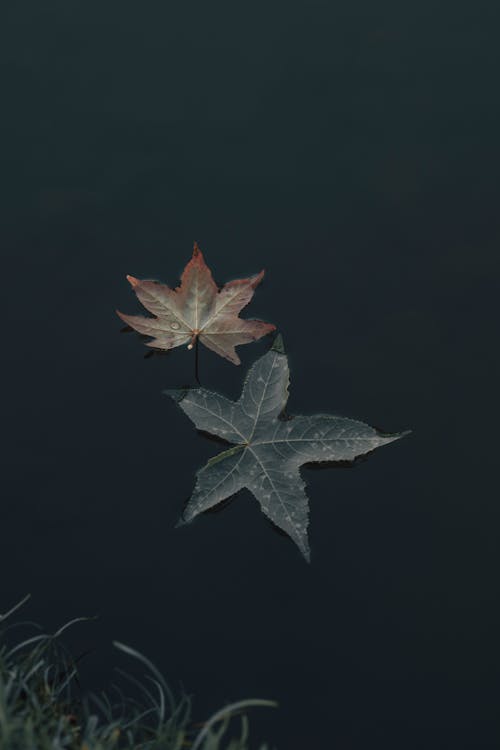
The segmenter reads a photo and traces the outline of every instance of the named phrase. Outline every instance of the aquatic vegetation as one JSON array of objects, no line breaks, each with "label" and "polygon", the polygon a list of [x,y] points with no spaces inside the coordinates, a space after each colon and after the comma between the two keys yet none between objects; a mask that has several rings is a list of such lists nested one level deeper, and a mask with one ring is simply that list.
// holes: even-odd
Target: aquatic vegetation
[{"label": "aquatic vegetation", "polygon": [[[118,700],[114,701],[106,693],[83,695],[77,681],[78,675],[77,662],[64,646],[61,637],[68,627],[89,618],[79,618],[64,625],[54,634],[39,633],[13,645],[8,642],[7,628],[0,632],[0,749],[6,750],[180,750],[189,747],[193,750],[250,750],[248,722],[244,712],[254,706],[275,706],[271,700],[245,700],[225,706],[200,727],[192,723],[192,699],[186,695],[175,698],[162,675],[146,657],[128,646],[115,641],[115,647],[147,669],[143,679],[120,672],[133,683],[137,697],[127,699],[121,690],[117,688]],[[4,615],[0,615],[0,627],[24,603],[25,599]],[[240,728],[232,732],[235,720],[240,722]]]},{"label": "aquatic vegetation", "polygon": [[401,437],[406,433],[387,435],[361,422],[338,416],[325,415],[285,417],[283,413],[288,400],[289,368],[281,337],[277,338],[271,350],[253,364],[246,377],[240,399],[235,402],[201,388],[164,391],[174,399],[199,429],[235,445],[213,458],[198,472],[196,486],[181,519],[187,523],[200,513],[209,509],[243,488],[250,490],[259,502],[262,510],[272,522],[291,537],[308,561],[310,552],[307,538],[308,516],[308,501],[299,468],[306,463],[351,461]]},{"label": "aquatic vegetation", "polygon": [[156,317],[132,316],[116,311],[120,318],[129,326],[141,334],[154,337],[147,345],[156,349],[167,350],[186,344],[191,350],[199,342],[236,365],[241,363],[235,350],[236,346],[257,340],[275,329],[274,325],[258,320],[244,320],[238,317],[240,312],[252,299],[255,289],[264,276],[264,271],[250,278],[231,281],[219,290],[199,248],[195,242],[192,257],[183,271],[180,286],[174,289],[155,281],[142,281],[131,276],[127,277],[141,304]]}]

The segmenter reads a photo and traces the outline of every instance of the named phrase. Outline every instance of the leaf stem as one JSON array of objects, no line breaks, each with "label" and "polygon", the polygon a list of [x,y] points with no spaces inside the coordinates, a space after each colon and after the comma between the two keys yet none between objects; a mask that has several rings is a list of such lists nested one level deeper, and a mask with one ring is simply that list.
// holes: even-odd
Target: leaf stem
[{"label": "leaf stem", "polygon": [[201,386],[201,383],[199,377],[199,340],[198,336],[196,336],[195,345],[194,343],[195,353],[195,379],[197,383],[197,384]]}]

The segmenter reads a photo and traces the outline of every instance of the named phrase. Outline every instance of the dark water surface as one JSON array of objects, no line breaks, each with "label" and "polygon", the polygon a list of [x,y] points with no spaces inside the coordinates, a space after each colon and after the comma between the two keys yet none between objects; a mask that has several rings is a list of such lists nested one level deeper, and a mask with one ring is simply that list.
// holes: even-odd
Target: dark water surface
[{"label": "dark water surface", "polygon": [[[0,36],[2,74],[2,180],[3,421],[0,612],[32,591],[25,615],[53,629],[74,616],[99,613],[99,621],[73,630],[74,650],[93,649],[81,666],[88,687],[106,687],[115,663],[130,667],[110,646],[114,637],[147,654],[176,686],[181,682],[196,696],[196,718],[204,718],[227,700],[255,696],[279,699],[279,711],[254,714],[255,739],[268,738],[281,750],[392,748],[496,748],[500,746],[500,514],[497,461],[499,187],[498,4],[491,2],[321,2],[267,3],[23,1],[4,4]],[[217,450],[160,390],[192,381],[193,355],[185,349],[144,361],[145,345],[134,335],[121,335],[115,308],[131,313],[141,310],[125,279],[126,273],[176,283],[197,239],[219,283],[267,268],[267,276],[246,314],[274,322],[284,335],[292,372],[290,413],[330,412],[357,417],[391,432],[411,428],[414,433],[350,469],[304,470],[310,499],[312,564],[308,567],[293,544],[270,528],[251,495],[244,491],[220,513],[205,515],[186,528],[173,529],[199,467]],[[203,385],[237,398],[246,369],[270,344],[240,347],[241,368],[201,350]]]}]

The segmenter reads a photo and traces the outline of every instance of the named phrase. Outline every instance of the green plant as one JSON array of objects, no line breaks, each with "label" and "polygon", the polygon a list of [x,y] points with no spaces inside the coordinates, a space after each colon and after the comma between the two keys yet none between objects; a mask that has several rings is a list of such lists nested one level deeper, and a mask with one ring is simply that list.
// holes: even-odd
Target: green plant
[{"label": "green plant", "polygon": [[[116,649],[130,656],[147,669],[145,677],[140,680],[134,676],[120,671],[135,687],[138,698],[126,698],[118,687],[119,700],[113,703],[107,693],[82,695],[77,682],[77,664],[61,640],[62,634],[76,623],[90,618],[78,618],[65,624],[53,634],[39,633],[14,645],[8,645],[7,628],[0,632],[0,750],[185,750],[248,750],[248,720],[243,712],[253,706],[275,706],[271,700],[246,700],[231,704],[216,713],[200,728],[194,728],[191,718],[191,698],[185,694],[176,699],[162,675],[146,657],[128,646],[115,641]],[[229,735],[235,715],[240,717],[241,727],[236,737]],[[26,601],[27,597],[0,618],[0,626]]]}]

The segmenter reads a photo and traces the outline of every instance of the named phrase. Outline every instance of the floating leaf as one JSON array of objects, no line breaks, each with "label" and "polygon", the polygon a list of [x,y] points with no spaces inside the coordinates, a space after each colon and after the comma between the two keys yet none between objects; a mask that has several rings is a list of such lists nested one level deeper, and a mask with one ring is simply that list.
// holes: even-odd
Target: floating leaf
[{"label": "floating leaf", "polygon": [[219,291],[205,262],[201,251],[195,242],[192,257],[183,271],[180,286],[174,289],[155,281],[137,279],[132,276],[126,276],[141,303],[156,317],[134,316],[116,312],[126,324],[141,334],[154,338],[146,345],[159,349],[168,350],[186,343],[191,350],[197,339],[207,347],[235,364],[241,364],[235,350],[236,346],[254,341],[274,330],[274,325],[258,320],[244,320],[238,317],[239,313],[251,300],[255,289],[264,276],[264,271],[250,278],[231,281]]},{"label": "floating leaf", "polygon": [[305,558],[309,561],[308,529],[308,501],[299,469],[305,463],[351,461],[401,437],[406,433],[387,435],[359,421],[331,415],[299,416],[285,418],[283,413],[288,399],[289,369],[281,338],[277,337],[272,349],[254,364],[246,377],[241,397],[235,402],[201,388],[164,391],[176,400],[198,429],[217,436],[235,445],[211,459],[198,473],[196,486],[183,514],[182,521],[187,522],[243,488],[250,490],[259,502],[262,510],[274,524],[287,533],[299,547]]}]

